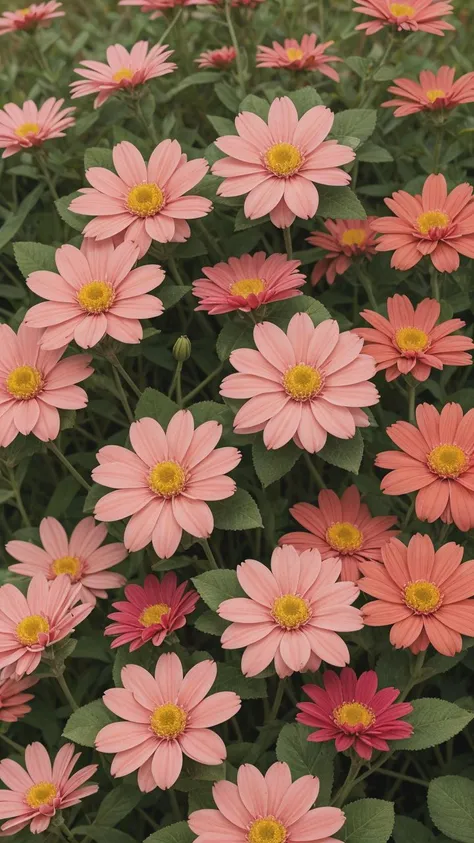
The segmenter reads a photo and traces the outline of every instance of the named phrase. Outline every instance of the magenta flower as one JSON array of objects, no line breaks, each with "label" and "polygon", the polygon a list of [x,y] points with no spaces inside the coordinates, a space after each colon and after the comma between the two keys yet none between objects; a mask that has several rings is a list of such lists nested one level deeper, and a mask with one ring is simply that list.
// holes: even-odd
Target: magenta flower
[{"label": "magenta flower", "polygon": [[40,108],[31,100],[24,101],[22,108],[13,103],[7,103],[0,111],[0,148],[4,149],[2,157],[7,158],[23,150],[42,145],[46,140],[63,137],[66,129],[75,124],[75,120],[71,115],[76,109],[72,107],[62,108],[65,99],[57,100],[51,96]]}]

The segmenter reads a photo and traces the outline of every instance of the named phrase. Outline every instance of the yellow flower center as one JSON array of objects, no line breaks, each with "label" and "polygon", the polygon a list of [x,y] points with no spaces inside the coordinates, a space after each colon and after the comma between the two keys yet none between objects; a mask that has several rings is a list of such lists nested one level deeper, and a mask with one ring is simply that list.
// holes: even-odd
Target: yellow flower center
[{"label": "yellow flower center", "polygon": [[155,183],[142,183],[134,187],[129,191],[127,199],[127,206],[130,211],[140,217],[145,217],[152,216],[159,212],[163,205],[165,200],[164,193]]},{"label": "yellow flower center", "polygon": [[80,571],[81,565],[80,560],[76,557],[68,556],[64,556],[53,561],[52,566],[52,572],[57,576],[64,574],[66,574],[73,578],[77,577]]},{"label": "yellow flower center", "polygon": [[441,594],[440,590],[434,583],[422,580],[411,582],[404,588],[404,600],[406,605],[417,613],[422,614],[430,614],[437,610],[441,602]]},{"label": "yellow flower center", "polygon": [[51,782],[42,781],[29,788],[26,794],[25,799],[28,805],[32,808],[38,808],[43,805],[48,805],[52,803],[57,794],[57,787]]},{"label": "yellow flower center", "polygon": [[166,703],[156,708],[151,716],[150,723],[151,727],[157,736],[163,738],[170,740],[176,738],[185,730],[187,718],[187,714],[183,709],[176,705],[171,703]]},{"label": "yellow flower center", "polygon": [[301,401],[305,401],[311,398],[319,392],[322,385],[323,379],[319,371],[310,365],[302,364],[298,364],[289,369],[284,376],[283,381],[283,385],[286,391],[294,400]]},{"label": "yellow flower center", "polygon": [[124,80],[128,80],[132,79],[134,75],[134,71],[129,68],[124,67],[119,70],[113,74],[113,81],[118,83]]},{"label": "yellow flower center", "polygon": [[170,611],[170,606],[164,603],[156,603],[145,608],[139,617],[139,621],[143,627],[149,627],[161,623],[161,618]]},{"label": "yellow flower center", "polygon": [[247,836],[248,843],[284,843],[287,836],[287,830],[274,816],[268,816],[263,818],[255,820],[250,827]]},{"label": "yellow flower center", "polygon": [[326,530],[326,540],[331,547],[343,553],[350,553],[360,548],[363,541],[363,533],[353,524],[349,522],[335,522]]},{"label": "yellow flower center", "polygon": [[302,59],[304,54],[302,49],[291,47],[293,48],[288,48],[286,51],[287,56],[290,61],[294,61]]},{"label": "yellow flower center", "polygon": [[41,391],[43,384],[43,379],[39,370],[34,367],[27,365],[23,365],[11,371],[6,380],[6,388],[9,393],[16,398],[26,400],[33,398]]},{"label": "yellow flower center", "polygon": [[19,126],[14,130],[16,136],[20,138],[24,138],[30,135],[37,134],[40,129],[39,123],[25,122]]},{"label": "yellow flower center", "polygon": [[164,461],[156,464],[150,473],[148,482],[150,487],[155,493],[167,498],[179,494],[184,488],[186,480],[186,475],[184,469],[177,463],[173,461]]},{"label": "yellow flower center", "polygon": [[264,156],[264,160],[267,167],[272,173],[279,177],[288,177],[294,174],[299,169],[303,162],[303,157],[298,148],[291,143],[284,142],[275,144],[268,149]]},{"label": "yellow flower center", "polygon": [[396,343],[401,351],[423,351],[429,346],[429,336],[425,331],[412,327],[400,328],[396,333],[395,338]]},{"label": "yellow flower center", "polygon": [[26,7],[19,10],[18,11],[19,14],[23,16],[25,16],[29,14],[31,10],[31,7]]},{"label": "yellow flower center", "polygon": [[425,235],[430,234],[437,229],[444,229],[449,223],[449,216],[445,213],[438,210],[425,212],[419,215],[416,222],[418,230],[421,234]]},{"label": "yellow flower center", "polygon": [[426,95],[429,102],[434,103],[436,100],[445,98],[446,92],[442,89],[431,89],[426,91]]},{"label": "yellow flower center", "polygon": [[361,246],[365,242],[367,234],[363,228],[351,228],[344,231],[340,239],[341,244],[345,246]]},{"label": "yellow flower center", "polygon": [[247,279],[242,279],[234,283],[230,288],[230,293],[236,296],[240,296],[246,299],[251,295],[257,295],[265,290],[265,281],[260,278],[245,278]]},{"label": "yellow flower center", "polygon": [[356,702],[344,702],[333,710],[333,718],[338,725],[344,727],[363,727],[364,729],[372,725],[375,721],[375,715],[372,709],[362,703]]},{"label": "yellow flower center", "polygon": [[272,613],[273,618],[283,627],[290,629],[300,628],[310,617],[310,612],[307,602],[301,597],[291,594],[287,594],[275,599],[273,606]]},{"label": "yellow flower center", "polygon": [[416,11],[414,7],[410,5],[402,3],[392,3],[389,8],[393,16],[398,17],[407,17],[411,18],[415,16]]},{"label": "yellow flower center", "polygon": [[466,471],[469,466],[469,459],[465,452],[457,445],[446,444],[435,447],[428,455],[427,460],[429,468],[435,473],[442,477],[455,478]]},{"label": "yellow flower center", "polygon": [[107,283],[103,281],[92,281],[84,285],[77,293],[77,299],[83,310],[92,313],[101,313],[109,309],[113,302],[115,297],[114,289]]},{"label": "yellow flower center", "polygon": [[16,626],[16,636],[20,643],[26,646],[37,644],[39,639],[40,634],[47,634],[50,628],[47,619],[40,615],[32,615],[24,617]]}]

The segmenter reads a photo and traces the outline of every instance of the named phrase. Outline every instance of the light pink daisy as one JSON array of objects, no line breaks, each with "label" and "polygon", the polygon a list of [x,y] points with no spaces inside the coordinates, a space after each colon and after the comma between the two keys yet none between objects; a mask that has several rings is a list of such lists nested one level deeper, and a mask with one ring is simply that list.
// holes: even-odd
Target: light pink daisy
[{"label": "light pink daisy", "polygon": [[370,16],[373,20],[356,25],[356,30],[365,30],[367,35],[373,35],[386,26],[394,27],[398,31],[416,32],[421,31],[436,35],[443,36],[445,31],[451,31],[455,29],[453,25],[442,20],[442,16],[453,14],[453,8],[451,2],[447,2],[435,0],[409,0],[409,2],[392,2],[392,0],[353,0],[356,4],[354,11]]},{"label": "light pink daisy", "polygon": [[47,140],[65,136],[65,130],[75,124],[75,120],[71,115],[76,109],[72,107],[62,108],[65,99],[57,100],[51,96],[40,108],[31,100],[25,101],[21,107],[13,103],[7,103],[0,111],[0,148],[4,149],[2,157],[7,158],[23,150],[42,145]]},{"label": "light pink daisy", "polygon": [[326,55],[326,51],[335,41],[330,41],[316,45],[317,37],[315,33],[302,35],[301,42],[291,38],[284,39],[283,45],[274,40],[272,49],[259,44],[256,60],[257,67],[282,68],[297,71],[305,70],[318,71],[338,83],[340,79],[339,74],[331,67],[329,63],[342,62],[341,58],[334,56]]},{"label": "light pink daisy", "polygon": [[65,12],[61,11],[62,3],[55,0],[48,0],[48,2],[34,3],[27,7],[13,11],[5,11],[0,16],[0,35],[19,30],[31,29],[37,26],[48,26],[51,20],[58,17],[64,16]]},{"label": "light pink daisy", "polygon": [[329,233],[315,231],[305,240],[312,245],[324,249],[327,253],[325,258],[316,262],[311,277],[311,282],[313,286],[317,284],[325,274],[328,285],[333,284],[337,275],[343,274],[353,263],[355,259],[363,257],[370,261],[375,253],[376,238],[371,226],[375,217],[368,217],[364,220],[350,219],[344,220],[340,219],[323,221],[323,224]]},{"label": "light pink daisy", "polygon": [[162,16],[163,12],[179,7],[195,6],[196,5],[211,5],[211,0],[119,0],[119,5],[124,6],[138,6],[142,12],[150,14],[150,19],[152,20]]},{"label": "light pink daisy", "polygon": [[233,623],[223,633],[221,640],[223,649],[245,648],[242,658],[242,672],[249,677],[257,675],[273,661],[278,677],[283,678],[297,671],[317,670],[323,660],[333,665],[343,666],[349,663],[350,655],[346,644],[338,633],[362,629],[363,625],[360,610],[350,605],[358,598],[359,590],[353,582],[337,582],[341,571],[341,561],[333,558],[327,559],[323,565],[318,549],[310,549],[299,554],[293,546],[274,549],[271,560],[271,571],[259,561],[248,559],[237,567],[238,581],[248,597],[228,599],[220,604],[217,614]]},{"label": "light pink daisy", "polygon": [[444,65],[436,73],[425,70],[420,72],[419,83],[407,78],[396,78],[393,85],[387,91],[396,97],[383,103],[382,107],[395,107],[394,117],[404,117],[422,111],[437,111],[441,109],[451,109],[461,104],[474,101],[474,71],[465,74],[455,81],[455,68]]},{"label": "light pink daisy", "polygon": [[108,239],[120,233],[128,240],[135,241],[139,247],[139,258],[145,254],[154,240],[161,243],[172,242],[185,242],[191,233],[187,220],[206,216],[212,208],[211,201],[197,195],[183,195],[201,181],[208,169],[207,161],[203,158],[188,160],[177,141],[167,139],[158,144],[151,156],[147,165],[138,149],[126,140],[113,147],[113,159],[118,175],[102,167],[94,167],[86,170],[86,178],[92,187],[79,190],[83,195],[73,199],[69,208],[76,213],[97,217],[85,226],[84,235],[99,240]]},{"label": "light pink daisy", "polygon": [[58,435],[60,427],[59,409],[79,409],[87,406],[87,393],[77,383],[87,378],[94,370],[88,366],[92,358],[88,355],[76,355],[60,360],[64,347],[51,351],[41,350],[40,345],[42,331],[30,328],[22,322],[16,335],[7,324],[0,325],[0,344],[2,351],[0,362],[0,447],[7,447],[19,433],[26,435],[32,433],[42,441],[54,440]]},{"label": "light pink daisy", "polygon": [[316,327],[306,313],[297,313],[291,319],[286,333],[276,325],[268,322],[259,323],[254,327],[253,335],[258,351],[244,348],[233,351],[229,360],[238,373],[225,377],[221,385],[221,394],[228,398],[249,399],[235,415],[234,428],[236,433],[248,434],[263,430],[263,439],[268,450],[280,448],[292,439],[298,446],[312,453],[319,451],[324,447],[328,433],[343,439],[354,437],[357,427],[366,427],[370,423],[366,414],[361,408],[378,403],[379,396],[375,386],[367,380],[376,373],[373,358],[361,353],[363,341],[351,332],[340,333],[336,320],[325,320]]},{"label": "light pink daisy", "polygon": [[265,252],[259,252],[254,255],[244,254],[240,258],[230,257],[227,263],[222,262],[212,267],[203,267],[203,273],[208,277],[199,279],[193,283],[193,294],[201,300],[196,310],[207,310],[212,316],[236,310],[247,312],[267,303],[288,299],[301,294],[299,288],[305,283],[305,276],[297,270],[301,262],[297,260],[287,260],[286,254],[273,254],[267,258]]},{"label": "light pink daisy", "polygon": [[24,321],[28,327],[45,329],[41,338],[41,347],[48,350],[63,347],[74,339],[81,348],[93,348],[106,334],[124,343],[137,343],[143,338],[143,329],[139,320],[157,317],[164,311],[160,298],[147,294],[162,284],[165,274],[159,265],[147,265],[133,269],[139,254],[138,244],[128,240],[114,248],[112,240],[100,241],[84,238],[80,249],[70,245],[64,245],[57,250],[55,258],[59,274],[43,270],[33,272],[28,276],[27,285],[33,292],[48,300],[34,306],[27,311]]},{"label": "light pink daisy", "polygon": [[167,653],[160,656],[156,665],[154,676],[140,666],[129,664],[121,670],[121,679],[124,687],[107,690],[103,697],[105,705],[125,722],[110,723],[98,732],[96,746],[99,752],[116,753],[111,766],[111,775],[121,777],[138,770],[138,786],[142,792],[150,792],[156,788],[165,789],[172,787],[180,775],[184,754],[200,764],[219,765],[226,757],[226,747],[221,738],[209,728],[228,720],[240,710],[241,698],[229,690],[206,697],[217,676],[217,664],[211,660],[201,661],[189,670],[184,677],[181,661],[175,653]]},{"label": "light pink daisy", "polygon": [[12,723],[23,717],[31,711],[31,707],[26,704],[34,698],[33,694],[26,693],[24,692],[38,683],[39,679],[32,677],[25,677],[18,680],[14,678],[10,678],[0,679],[0,722]]},{"label": "light pink daisy", "polygon": [[216,68],[223,69],[227,68],[235,62],[236,54],[234,47],[224,46],[218,49],[203,51],[195,61],[198,65],[199,68]]},{"label": "light pink daisy", "polygon": [[40,742],[34,742],[25,748],[25,762],[26,770],[17,762],[7,759],[0,762],[0,778],[8,789],[0,789],[0,818],[11,818],[1,826],[3,834],[17,832],[29,825],[32,833],[36,834],[46,831],[57,812],[77,804],[84,798],[98,792],[97,784],[82,785],[97,771],[97,764],[88,765],[71,775],[73,769],[82,753],[74,754],[75,746],[70,742],[61,747],[52,764],[46,748]]},{"label": "light pink daisy", "polygon": [[323,105],[309,109],[300,120],[295,106],[289,97],[275,98],[270,107],[267,124],[259,115],[248,112],[240,113],[235,120],[237,134],[220,137],[215,142],[217,147],[228,156],[213,163],[212,172],[225,179],[217,191],[218,195],[232,197],[247,194],[244,206],[245,217],[256,219],[269,214],[274,225],[280,228],[289,227],[296,217],[308,220],[315,215],[319,204],[319,195],[314,183],[340,186],[349,184],[351,176],[339,168],[355,159],[354,150],[333,140],[325,140],[333,125],[334,113]]},{"label": "light pink daisy", "polygon": [[187,590],[188,582],[183,582],[178,587],[176,574],[169,570],[160,582],[156,576],[149,574],[145,578],[143,587],[132,583],[125,588],[125,600],[111,604],[116,611],[107,616],[114,622],[105,627],[104,635],[117,636],[111,644],[112,649],[130,643],[130,652],[137,650],[150,640],[154,646],[160,646],[168,634],[186,625],[186,615],[193,611],[199,598],[198,594],[194,589]]},{"label": "light pink daisy", "polygon": [[232,497],[236,489],[235,482],[225,475],[239,464],[242,455],[235,447],[215,448],[222,434],[222,425],[213,420],[195,427],[192,414],[185,409],[174,414],[165,431],[158,422],[150,418],[142,418],[130,426],[130,440],[133,451],[119,446],[105,446],[96,454],[99,464],[92,473],[95,482],[117,490],[102,497],[95,506],[95,517],[102,521],[116,521],[132,515],[124,533],[124,544],[130,552],[142,549],[151,541],[158,556],[165,558],[172,556],[179,545],[183,530],[196,538],[206,538],[211,534],[214,524],[212,512],[206,502]]}]

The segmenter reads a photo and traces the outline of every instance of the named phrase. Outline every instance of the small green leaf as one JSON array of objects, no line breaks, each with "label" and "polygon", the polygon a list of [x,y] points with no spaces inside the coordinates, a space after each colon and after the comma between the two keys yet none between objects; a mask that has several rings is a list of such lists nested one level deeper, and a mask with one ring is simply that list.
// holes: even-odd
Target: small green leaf
[{"label": "small green leaf", "polygon": [[85,170],[94,167],[102,167],[113,171],[114,170],[112,150],[100,147],[91,147],[85,151],[84,158],[84,166]]},{"label": "small green leaf", "polygon": [[152,388],[146,388],[143,393],[136,406],[135,413],[136,420],[146,417],[155,418],[165,429],[171,418],[179,409],[178,405],[164,394]]},{"label": "small green leaf", "polygon": [[62,197],[55,201],[55,206],[60,217],[73,229],[77,231],[82,232],[87,222],[87,217],[83,215],[77,214],[69,210],[69,206],[74,198],[75,198],[79,195],[76,191],[66,196]]},{"label": "small green leaf", "polygon": [[232,598],[246,596],[241,588],[238,581],[236,572],[231,570],[211,570],[192,578],[192,582],[202,598],[209,608],[215,611],[223,601]]},{"label": "small green leaf", "polygon": [[250,112],[256,114],[267,122],[270,105],[268,101],[249,93],[241,102],[239,108],[239,112]]},{"label": "small green leaf", "polygon": [[387,149],[375,143],[368,141],[361,146],[357,154],[358,161],[373,163],[387,163],[393,161],[393,157]]},{"label": "small green leaf", "polygon": [[431,782],[428,791],[428,806],[431,818],[436,827],[451,839],[463,843],[474,843],[474,781],[460,776],[444,776],[435,779]]},{"label": "small green leaf", "polygon": [[377,115],[375,109],[348,109],[336,113],[331,133],[335,138],[340,139],[344,136],[353,136],[358,138],[363,141],[368,139],[372,134],[375,128]]},{"label": "small green leaf", "polygon": [[165,311],[176,305],[185,295],[191,291],[191,286],[187,285],[179,286],[171,282],[165,281],[156,291],[158,297],[162,300]]},{"label": "small green leaf", "polygon": [[101,700],[96,700],[83,706],[76,711],[72,713],[67,722],[63,732],[64,737],[80,745],[90,747],[94,747],[97,734],[106,725],[114,721],[112,715]]},{"label": "small green leaf", "polygon": [[303,452],[292,442],[277,450],[273,450],[269,451],[264,445],[263,438],[259,437],[255,442],[252,449],[252,457],[255,470],[263,488],[265,488],[287,474],[293,467]]},{"label": "small green leaf", "polygon": [[333,763],[336,752],[332,744],[309,742],[308,739],[311,729],[300,724],[293,723],[284,725],[280,732],[276,746],[276,756],[279,761],[285,762],[289,765],[293,780],[305,775],[319,776],[320,780],[320,793],[318,799],[321,804],[328,804],[330,800],[334,774]]},{"label": "small green leaf", "polygon": [[397,750],[420,750],[430,748],[446,741],[453,737],[465,728],[474,718],[474,713],[469,712],[450,702],[436,698],[424,698],[412,700],[413,712],[405,719],[412,724],[414,731],[411,737],[397,743]]},{"label": "small green leaf", "polygon": [[221,361],[227,360],[233,350],[237,348],[250,348],[254,347],[253,336],[253,328],[247,321],[237,322],[228,321],[222,329],[217,339],[216,350],[218,356]]},{"label": "small green leaf", "polygon": [[431,831],[419,822],[411,818],[403,816],[395,816],[395,823],[392,835],[395,843],[436,843],[435,839]]},{"label": "small green leaf", "polygon": [[304,114],[306,112],[312,108],[319,105],[324,105],[323,101],[316,91],[313,87],[308,86],[288,94],[288,96],[292,101],[296,107],[298,113],[298,117],[301,118]]},{"label": "small green leaf", "polygon": [[223,82],[218,82],[215,86],[214,91],[222,104],[232,112],[236,114],[239,110],[239,100],[234,86]]},{"label": "small green leaf", "polygon": [[196,426],[200,425],[208,421],[216,421],[224,427],[230,427],[232,424],[232,412],[226,404],[212,401],[202,401],[190,406],[189,409],[192,414]]},{"label": "small green leaf", "polygon": [[107,488],[98,484],[93,484],[86,497],[83,507],[83,513],[88,514],[93,513],[95,506],[100,499],[106,494],[110,492],[110,489]]},{"label": "small green leaf", "polygon": [[355,436],[347,440],[339,439],[329,435],[326,444],[322,450],[318,452],[318,456],[327,462],[340,468],[344,469],[353,473],[358,474],[362,458],[364,446],[362,437],[360,432],[357,428]]},{"label": "small green leaf", "polygon": [[367,74],[370,63],[369,59],[358,56],[352,56],[345,58],[345,62],[360,78],[364,78]]},{"label": "small green leaf", "polygon": [[224,117],[220,116],[207,115],[207,118],[219,136],[228,135],[236,135],[237,133],[235,126],[234,121]]},{"label": "small green leaf", "polygon": [[392,802],[376,799],[361,799],[345,806],[346,822],[338,835],[344,843],[387,843],[392,833],[394,822],[394,807]]},{"label": "small green leaf", "polygon": [[273,303],[269,305],[265,308],[265,318],[277,325],[286,331],[291,317],[297,313],[307,313],[316,326],[326,319],[332,319],[331,315],[324,305],[312,296],[305,295],[301,295],[285,301]]},{"label": "small green leaf", "polygon": [[133,810],[140,801],[143,795],[136,786],[125,784],[120,784],[108,793],[106,795],[102,801],[95,819],[95,824],[106,826],[113,827],[117,824]]},{"label": "small green leaf", "polygon": [[228,623],[212,611],[206,611],[195,620],[195,628],[204,633],[218,636],[220,637],[228,626]]},{"label": "small green leaf", "polygon": [[25,279],[31,272],[39,270],[56,272],[55,256],[56,252],[55,247],[33,242],[17,242],[12,245],[17,264]]},{"label": "small green leaf", "polygon": [[146,838],[144,843],[192,843],[195,837],[187,822],[182,821],[165,827],[155,832]]},{"label": "small green leaf", "polygon": [[214,517],[214,523],[216,528],[224,530],[243,530],[254,529],[263,527],[260,511],[250,494],[244,489],[238,488],[232,497],[226,499],[221,501],[215,501],[210,504]]},{"label": "small green leaf", "polygon": [[363,206],[353,191],[348,187],[318,186],[318,191],[320,196],[320,200],[317,212],[317,216],[334,219],[338,218],[343,219],[366,219],[366,213]]}]

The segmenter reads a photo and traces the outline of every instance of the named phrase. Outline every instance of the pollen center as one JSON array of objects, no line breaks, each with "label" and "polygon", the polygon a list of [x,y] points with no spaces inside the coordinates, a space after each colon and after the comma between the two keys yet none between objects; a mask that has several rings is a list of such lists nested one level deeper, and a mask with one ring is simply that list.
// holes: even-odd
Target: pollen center
[{"label": "pollen center", "polygon": [[438,609],[441,602],[441,593],[439,588],[432,582],[421,580],[410,582],[404,589],[404,598],[405,604],[419,614],[430,614]]},{"label": "pollen center", "polygon": [[150,473],[148,481],[150,487],[155,493],[167,498],[179,494],[185,488],[186,477],[184,469],[177,463],[173,461],[164,461],[156,464]]},{"label": "pollen center", "polygon": [[303,162],[303,157],[298,148],[292,144],[285,142],[272,145],[266,152],[264,158],[265,163],[268,169],[278,177],[288,177],[297,172]]},{"label": "pollen center", "polygon": [[304,54],[302,49],[291,47],[293,48],[288,48],[286,51],[287,56],[290,61],[295,61],[300,60],[302,59]]},{"label": "pollen center", "polygon": [[158,603],[146,607],[139,616],[139,621],[142,626],[149,627],[161,623],[162,616],[170,612],[170,606],[164,603]]},{"label": "pollen center", "polygon": [[16,626],[16,636],[20,643],[26,646],[34,645],[39,643],[39,638],[40,634],[47,634],[50,628],[47,619],[40,615],[30,615],[22,619]]},{"label": "pollen center", "polygon": [[113,81],[118,83],[124,80],[128,80],[132,79],[134,75],[134,71],[129,68],[123,67],[113,74]]},{"label": "pollen center", "polygon": [[352,729],[359,727],[365,729],[372,725],[375,721],[375,715],[372,709],[362,703],[356,702],[344,702],[333,710],[333,717],[336,723],[340,726]]},{"label": "pollen center", "polygon": [[36,784],[29,788],[25,796],[25,800],[31,808],[38,808],[43,805],[50,805],[56,796],[57,794],[57,787],[51,782],[44,781]]},{"label": "pollen center", "polygon": [[140,217],[145,217],[152,216],[159,212],[164,203],[164,192],[154,183],[142,183],[134,187],[129,191],[127,199],[127,206],[130,211]]},{"label": "pollen center", "polygon": [[187,714],[183,709],[176,705],[171,703],[166,703],[156,708],[153,713],[150,719],[150,723],[151,727],[157,736],[163,738],[170,740],[176,738],[185,730],[187,718]]},{"label": "pollen center", "polygon": [[360,548],[363,541],[363,533],[353,524],[349,522],[335,522],[326,530],[326,540],[331,547],[343,553],[350,553]]},{"label": "pollen center", "polygon": [[395,338],[396,343],[401,351],[408,351],[410,352],[423,351],[429,346],[429,337],[427,333],[420,329],[411,327],[400,328],[396,333]]},{"label": "pollen center", "polygon": [[291,594],[287,594],[275,599],[273,606],[272,613],[273,618],[283,627],[290,629],[296,629],[306,623],[310,616],[310,613],[307,602],[302,598]]},{"label": "pollen center", "polygon": [[26,122],[18,126],[14,131],[16,136],[20,138],[24,138],[30,135],[34,135],[38,133],[40,129],[39,123]]},{"label": "pollen center", "polygon": [[394,17],[406,17],[411,18],[415,16],[416,11],[414,7],[410,5],[402,3],[392,3],[390,6],[390,11]]},{"label": "pollen center", "polygon": [[19,14],[23,16],[24,16],[28,15],[31,11],[31,7],[26,7],[19,10],[18,11]]},{"label": "pollen center", "polygon": [[107,283],[103,281],[93,281],[84,285],[77,293],[77,299],[83,310],[92,313],[101,313],[109,309],[113,302],[115,297],[114,289]]},{"label": "pollen center", "polygon": [[257,295],[265,290],[265,281],[260,278],[245,278],[247,279],[242,279],[232,284],[230,288],[230,293],[233,295],[242,297],[246,299],[251,295]]},{"label": "pollen center", "polygon": [[435,473],[442,477],[452,478],[456,478],[467,470],[469,463],[468,457],[464,451],[457,445],[445,444],[435,447],[428,455],[427,460],[429,468]]},{"label": "pollen center", "polygon": [[319,392],[321,388],[323,379],[319,371],[310,365],[302,364],[298,364],[289,369],[284,376],[283,381],[283,385],[286,391],[294,400],[301,401],[305,401],[311,398]]},{"label": "pollen center", "polygon": [[247,839],[250,843],[284,843],[287,836],[287,829],[274,816],[268,816],[256,820],[251,824],[248,832]]},{"label": "pollen center", "polygon": [[80,571],[81,565],[80,560],[76,557],[68,556],[64,556],[53,561],[52,566],[52,572],[57,576],[64,574],[69,575],[72,579],[76,578]]},{"label": "pollen center", "polygon": [[356,246],[360,247],[365,242],[367,234],[363,228],[351,228],[344,231],[340,239],[341,245],[348,246]]},{"label": "pollen center", "polygon": [[43,379],[39,370],[34,367],[27,365],[23,365],[11,371],[6,380],[6,388],[9,393],[16,398],[26,400],[33,398],[40,392],[43,385]]},{"label": "pollen center", "polygon": [[434,103],[437,99],[444,99],[446,96],[446,92],[442,89],[431,89],[426,91],[426,96],[430,103]]},{"label": "pollen center", "polygon": [[418,230],[422,235],[435,235],[439,234],[440,229],[444,229],[449,223],[449,217],[446,213],[437,210],[422,213],[417,218],[416,222]]}]

